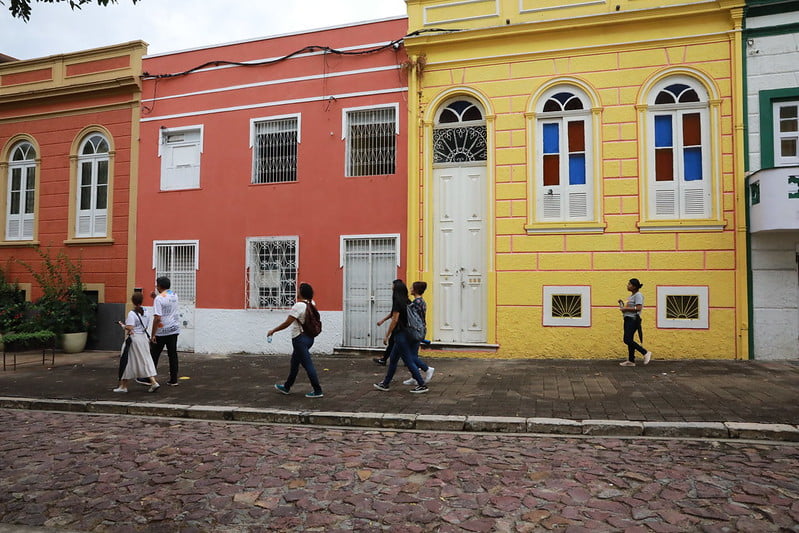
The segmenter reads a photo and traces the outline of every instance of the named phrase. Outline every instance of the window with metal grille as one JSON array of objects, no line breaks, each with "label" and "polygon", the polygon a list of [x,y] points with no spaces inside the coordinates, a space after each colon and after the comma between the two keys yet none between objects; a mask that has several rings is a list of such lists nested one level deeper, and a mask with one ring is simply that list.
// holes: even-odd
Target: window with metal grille
[{"label": "window with metal grille", "polygon": [[699,307],[699,295],[666,295],[666,319],[698,320],[700,316]]},{"label": "window with metal grille", "polygon": [[196,299],[196,278],[198,241],[190,242],[163,242],[155,243],[154,256],[155,278],[164,276],[170,279],[171,288],[178,296],[181,303],[193,303]]},{"label": "window with metal grille", "polygon": [[657,286],[657,328],[694,329],[707,329],[709,325],[709,289],[705,286]]},{"label": "window with metal grille", "polygon": [[557,318],[580,318],[582,315],[582,297],[578,294],[554,294],[552,297],[552,317]]},{"label": "window with metal grille", "polygon": [[396,139],[398,131],[396,106],[391,107],[351,110],[345,110],[346,121],[345,134],[347,140],[346,151],[346,176],[350,177],[359,176],[395,174],[396,168]]},{"label": "window with metal grille", "polygon": [[292,306],[295,302],[297,288],[298,254],[298,237],[261,237],[248,239],[248,261],[247,268],[248,298],[247,307],[256,309],[287,308]]},{"label": "window with metal grille", "polygon": [[591,323],[591,301],[590,286],[543,286],[543,326],[550,326],[589,327]]},{"label": "window with metal grille", "polygon": [[253,169],[252,184],[292,182],[297,180],[297,158],[299,138],[299,116],[285,117],[266,120],[256,120],[252,121],[253,135]]}]

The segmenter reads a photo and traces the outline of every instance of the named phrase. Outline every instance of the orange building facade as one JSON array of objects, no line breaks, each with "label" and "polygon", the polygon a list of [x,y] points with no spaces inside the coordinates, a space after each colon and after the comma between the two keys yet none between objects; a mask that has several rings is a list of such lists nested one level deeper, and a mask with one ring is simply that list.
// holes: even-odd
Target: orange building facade
[{"label": "orange building facade", "polygon": [[[0,63],[0,241],[0,260],[9,280],[18,282],[28,299],[35,300],[41,293],[21,261],[38,271],[41,261],[37,248],[54,257],[62,250],[74,261],[81,261],[86,291],[92,291],[100,304],[115,304],[121,314],[129,296],[128,289],[133,283],[132,271],[135,239],[135,200],[130,193],[137,188],[141,61],[146,49],[146,43],[136,41],[102,48],[29,60],[11,60]],[[113,327],[101,321],[97,325],[101,348],[103,334]],[[111,343],[118,347],[117,336],[112,335]]]},{"label": "orange building facade", "polygon": [[265,331],[282,321],[293,303],[299,282],[312,283],[325,326],[313,350],[330,353],[336,347],[376,348],[383,336],[374,323],[390,309],[390,283],[405,267],[407,212],[407,85],[402,40],[408,21],[403,17],[144,57],[141,129],[141,178],[138,185],[137,242],[135,286],[149,293],[157,276],[168,276],[181,301],[182,331],[178,347],[200,353],[285,353],[291,343],[286,334],[267,345]]}]

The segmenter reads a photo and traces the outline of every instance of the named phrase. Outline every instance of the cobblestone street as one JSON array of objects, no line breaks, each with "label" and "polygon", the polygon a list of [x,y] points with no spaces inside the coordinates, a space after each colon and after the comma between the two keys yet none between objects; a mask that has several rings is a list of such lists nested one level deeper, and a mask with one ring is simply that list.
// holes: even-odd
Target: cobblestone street
[{"label": "cobblestone street", "polygon": [[4,523],[78,531],[377,531],[740,531],[799,531],[799,449],[795,443],[540,437],[523,435],[406,432],[302,427],[7,410],[0,410],[0,423],[5,429],[0,449],[0,521]]}]

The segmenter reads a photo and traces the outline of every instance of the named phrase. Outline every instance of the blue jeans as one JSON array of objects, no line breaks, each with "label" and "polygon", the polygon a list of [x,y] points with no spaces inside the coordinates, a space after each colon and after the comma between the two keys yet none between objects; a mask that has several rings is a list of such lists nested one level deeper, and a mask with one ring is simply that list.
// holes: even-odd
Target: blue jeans
[{"label": "blue jeans", "polygon": [[397,368],[400,357],[401,358],[414,378],[420,386],[424,385],[424,381],[415,362],[414,350],[405,331],[400,330],[394,333],[394,346],[389,361],[387,373],[382,383],[386,386],[390,385]]},{"label": "blue jeans", "polygon": [[289,376],[286,380],[284,385],[287,390],[290,390],[296,379],[300,365],[305,369],[311,384],[313,388],[314,392],[321,393],[322,391],[313,362],[311,358],[310,349],[314,343],[314,339],[306,334],[302,333],[292,339],[293,352],[291,357],[290,370]]},{"label": "blue jeans", "polygon": [[419,357],[420,343],[413,343],[412,341],[411,345],[413,346],[413,354],[414,362],[421,372],[426,372],[430,367]]}]

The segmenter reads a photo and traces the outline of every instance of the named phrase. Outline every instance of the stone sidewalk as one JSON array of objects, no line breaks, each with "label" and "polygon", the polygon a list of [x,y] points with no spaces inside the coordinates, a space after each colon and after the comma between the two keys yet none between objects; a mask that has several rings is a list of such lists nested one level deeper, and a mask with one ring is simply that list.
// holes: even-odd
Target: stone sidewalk
[{"label": "stone sidewalk", "polygon": [[[325,397],[311,400],[303,396],[310,388],[302,368],[291,395],[278,394],[273,384],[283,382],[288,371],[289,356],[181,354],[180,387],[163,387],[152,395],[143,387],[131,383],[129,394],[113,394],[118,354],[110,352],[89,352],[75,355],[57,354],[55,366],[41,365],[41,357],[32,354],[20,357],[18,369],[0,372],[0,407],[286,423],[443,430],[582,434],[610,436],[658,436],[765,439],[799,441],[799,362],[720,361],[716,360],[665,361],[655,359],[650,365],[626,369],[613,360],[511,360],[431,357],[429,352],[421,353],[436,370],[427,394],[411,395],[402,383],[408,373],[400,367],[389,392],[376,391],[372,385],[381,380],[386,369],[373,363],[370,357],[314,355]],[[162,385],[168,366],[165,354],[159,364]]]}]

